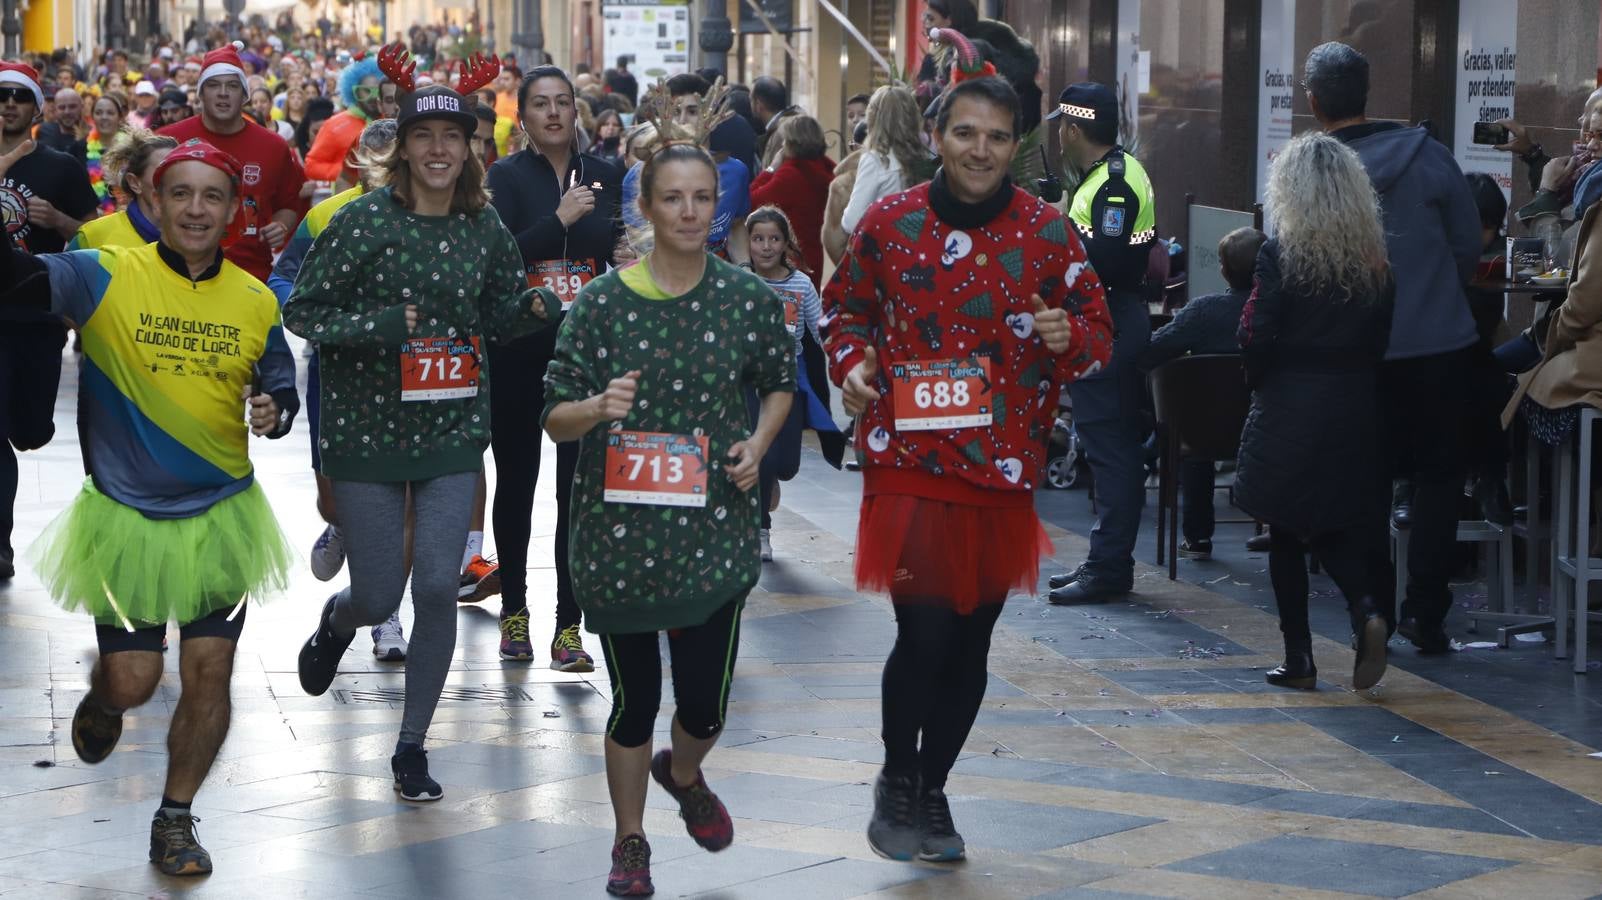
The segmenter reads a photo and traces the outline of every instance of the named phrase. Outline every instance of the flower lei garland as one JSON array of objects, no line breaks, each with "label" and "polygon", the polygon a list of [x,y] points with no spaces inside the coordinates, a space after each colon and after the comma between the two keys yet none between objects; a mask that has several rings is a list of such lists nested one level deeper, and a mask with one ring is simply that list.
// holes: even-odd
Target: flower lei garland
[{"label": "flower lei garland", "polygon": [[86,142],[86,168],[92,188],[97,199],[97,209],[104,214],[115,213],[118,208],[117,200],[105,180],[101,159],[104,148],[98,130],[92,130]]}]

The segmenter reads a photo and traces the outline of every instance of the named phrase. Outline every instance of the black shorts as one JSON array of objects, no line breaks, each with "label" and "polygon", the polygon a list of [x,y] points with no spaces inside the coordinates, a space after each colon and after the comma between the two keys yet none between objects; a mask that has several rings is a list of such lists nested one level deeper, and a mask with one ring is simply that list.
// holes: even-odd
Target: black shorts
[{"label": "black shorts", "polygon": [[[100,655],[126,651],[160,652],[167,625],[148,626],[131,631],[120,625],[96,624],[96,634]],[[240,603],[236,614],[234,604],[222,607],[199,619],[180,626],[180,642],[202,637],[219,637],[238,643],[246,616],[246,605]]]}]

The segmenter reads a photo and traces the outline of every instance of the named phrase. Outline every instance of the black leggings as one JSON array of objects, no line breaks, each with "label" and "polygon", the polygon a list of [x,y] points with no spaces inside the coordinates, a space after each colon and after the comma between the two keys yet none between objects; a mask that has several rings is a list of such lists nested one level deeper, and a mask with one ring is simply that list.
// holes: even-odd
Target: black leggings
[{"label": "black leggings", "polygon": [[[1355,633],[1375,599],[1374,579],[1385,574],[1375,568],[1376,540],[1368,529],[1354,528],[1320,535],[1305,543],[1287,528],[1274,526],[1270,532],[1269,570],[1280,620],[1280,627],[1287,649],[1307,651],[1311,645],[1308,606],[1309,583],[1307,552],[1312,551],[1345,597]],[[1380,608],[1375,610],[1390,619],[1393,610]]]},{"label": "black leggings", "polygon": [[970,615],[961,615],[937,601],[908,598],[893,598],[897,627],[897,639],[884,667],[882,686],[882,738],[885,745],[885,771],[890,774],[921,777],[924,790],[942,789],[975,721],[986,690],[988,654],[992,632],[1004,606],[1001,602],[983,603]]},{"label": "black leggings", "polygon": [[[531,535],[531,519],[544,438],[540,423],[545,404],[544,375],[553,353],[553,329],[503,345],[490,344],[488,353],[491,381],[492,450],[497,468],[492,520],[499,565],[503,616],[527,611],[528,547]],[[573,479],[579,456],[579,441],[557,443],[556,488],[557,513],[554,562],[557,583],[556,626],[558,630],[581,623],[581,613],[574,595],[569,568],[569,513]]]},{"label": "black leggings", "polygon": [[[801,444],[807,418],[802,394],[798,391],[795,395],[783,426],[761,461],[759,468],[759,497],[761,509],[761,529],[771,529],[771,500],[776,482],[793,480],[799,469]],[[751,416],[753,431],[759,418],[760,401],[755,391],[747,391],[747,403]]]},{"label": "black leggings", "polygon": [[[748,593],[741,592],[699,625],[667,630],[677,720],[688,735],[702,741],[720,734],[726,719],[726,707],[738,650],[740,617]],[[658,632],[601,635],[613,700],[606,735],[625,748],[637,747],[650,742],[660,705],[662,668]]]}]

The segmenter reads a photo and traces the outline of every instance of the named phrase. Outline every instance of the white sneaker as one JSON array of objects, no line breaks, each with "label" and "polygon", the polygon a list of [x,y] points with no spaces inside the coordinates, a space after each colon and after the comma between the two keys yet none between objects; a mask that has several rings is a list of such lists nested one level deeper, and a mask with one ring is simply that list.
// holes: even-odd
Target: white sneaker
[{"label": "white sneaker", "polygon": [[385,622],[372,627],[371,632],[373,643],[373,655],[382,661],[393,662],[405,661],[408,647],[397,611]]},{"label": "white sneaker", "polygon": [[334,578],[344,565],[345,557],[342,536],[336,526],[328,525],[315,543],[309,559],[311,571],[318,580],[326,582]]},{"label": "white sneaker", "polygon": [[773,561],[774,557],[770,539],[770,529],[761,529],[759,533],[760,553],[761,562],[769,562]]}]

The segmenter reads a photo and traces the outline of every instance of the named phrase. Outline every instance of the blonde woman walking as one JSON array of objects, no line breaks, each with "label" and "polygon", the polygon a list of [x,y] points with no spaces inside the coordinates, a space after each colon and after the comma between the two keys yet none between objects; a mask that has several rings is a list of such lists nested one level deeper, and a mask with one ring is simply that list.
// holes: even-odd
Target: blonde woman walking
[{"label": "blonde woman walking", "polygon": [[1385,492],[1379,486],[1377,377],[1388,344],[1394,287],[1388,267],[1378,199],[1356,154],[1331,137],[1313,134],[1296,137],[1273,163],[1267,191],[1267,212],[1276,234],[1258,253],[1254,292],[1246,305],[1238,335],[1253,396],[1241,443],[1234,494],[1240,507],[1271,526],[1270,571],[1286,649],[1285,663],[1265,674],[1270,684],[1311,690],[1317,684],[1308,618],[1307,551],[1314,552],[1345,595],[1358,646],[1352,688],[1362,690],[1376,684],[1386,668],[1387,617],[1373,599],[1384,551]]}]

